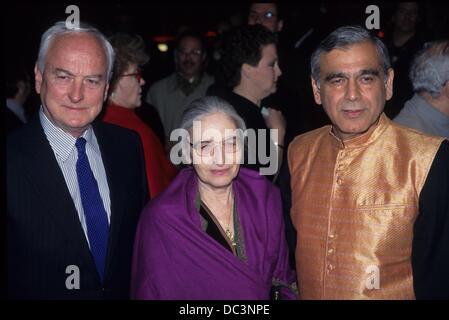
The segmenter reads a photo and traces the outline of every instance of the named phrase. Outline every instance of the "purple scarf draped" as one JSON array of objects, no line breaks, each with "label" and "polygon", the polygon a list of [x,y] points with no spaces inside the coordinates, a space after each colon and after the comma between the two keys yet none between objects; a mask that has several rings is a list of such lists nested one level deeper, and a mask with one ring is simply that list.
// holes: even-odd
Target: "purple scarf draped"
[{"label": "purple scarf draped", "polygon": [[[245,245],[246,261],[241,260],[208,235],[201,227],[201,219],[195,205],[195,198],[197,194],[197,177],[192,167],[181,171],[169,187],[145,207],[138,226],[134,248],[131,287],[131,298],[136,299],[171,299],[190,300],[201,299],[206,300],[269,299],[271,286],[274,279],[288,285],[295,283],[295,276],[289,267],[287,246],[285,237],[279,190],[256,171],[241,168],[233,184],[236,206]],[[284,299],[296,299],[295,294],[287,288],[281,290]]]}]

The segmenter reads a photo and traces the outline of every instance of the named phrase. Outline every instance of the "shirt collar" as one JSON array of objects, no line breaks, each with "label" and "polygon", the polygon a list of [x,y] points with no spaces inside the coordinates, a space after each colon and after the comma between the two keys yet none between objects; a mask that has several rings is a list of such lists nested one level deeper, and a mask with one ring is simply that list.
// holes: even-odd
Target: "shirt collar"
[{"label": "shirt collar", "polygon": [[[48,140],[53,150],[62,160],[64,162],[67,160],[70,154],[74,149],[77,138],[74,137],[60,128],[54,125],[48,118],[43,111],[42,105],[39,111],[39,115],[40,121],[45,133]],[[85,138],[87,143],[96,153],[100,155],[100,150],[93,130],[91,125],[83,133],[81,137]]]}]

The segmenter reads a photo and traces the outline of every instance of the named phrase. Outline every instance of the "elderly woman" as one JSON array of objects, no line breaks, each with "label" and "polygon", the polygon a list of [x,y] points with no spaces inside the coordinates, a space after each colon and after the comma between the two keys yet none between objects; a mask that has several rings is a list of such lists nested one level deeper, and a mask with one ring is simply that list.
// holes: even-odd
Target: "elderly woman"
[{"label": "elderly woman", "polygon": [[[281,112],[272,108],[264,108],[261,101],[277,91],[277,79],[282,74],[278,64],[278,60],[276,44],[277,40],[276,35],[261,25],[244,26],[236,29],[229,34],[225,46],[223,61],[223,72],[228,89],[217,94],[232,105],[243,119],[248,129],[256,130],[257,141],[249,141],[248,149],[249,154],[245,156],[245,166],[255,169],[272,166],[275,167],[266,173],[273,178],[279,170],[282,159],[286,126],[285,120]],[[259,145],[257,133],[266,132],[265,143]],[[275,129],[278,136],[269,136],[268,129]],[[264,157],[271,155],[269,164],[264,163]],[[256,161],[251,161],[250,153],[256,154]],[[278,162],[273,164],[274,156],[278,156]],[[266,148],[261,150],[260,145]]]},{"label": "elderly woman", "polygon": [[132,273],[131,296],[135,299],[268,299],[274,290],[275,296],[290,299],[295,298],[295,276],[289,267],[279,191],[274,185],[256,172],[238,166],[242,156],[243,141],[241,132],[246,129],[242,119],[228,103],[216,97],[206,97],[193,102],[184,114],[182,126],[188,133],[188,159],[193,163],[193,167],[183,169],[168,188],[144,209],[139,224],[135,242]]},{"label": "elderly woman", "polygon": [[150,59],[144,50],[144,43],[140,37],[123,34],[116,34],[109,39],[114,49],[116,56],[113,73],[110,85],[110,93],[105,110],[103,121],[110,123],[136,131],[139,135],[143,146],[146,168],[146,177],[149,189],[151,199],[166,188],[176,173],[176,169],[169,161],[159,140],[151,128],[140,119],[135,113],[135,109],[141,106],[141,97],[142,87],[145,83],[141,73],[140,68]]}]

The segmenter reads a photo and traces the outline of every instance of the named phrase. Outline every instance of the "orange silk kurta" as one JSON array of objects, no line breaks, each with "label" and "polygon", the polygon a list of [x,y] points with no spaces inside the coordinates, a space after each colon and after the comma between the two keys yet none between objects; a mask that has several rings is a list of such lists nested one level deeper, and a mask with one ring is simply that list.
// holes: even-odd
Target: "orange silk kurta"
[{"label": "orange silk kurta", "polygon": [[377,124],[366,133],[343,143],[331,131],[330,125],[299,136],[292,142],[288,153],[289,167],[291,175],[292,201],[291,217],[297,232],[296,260],[300,298],[305,299],[414,299],[413,280],[411,256],[414,223],[419,211],[419,196],[434,158],[443,139],[429,136],[395,124],[382,114]]}]

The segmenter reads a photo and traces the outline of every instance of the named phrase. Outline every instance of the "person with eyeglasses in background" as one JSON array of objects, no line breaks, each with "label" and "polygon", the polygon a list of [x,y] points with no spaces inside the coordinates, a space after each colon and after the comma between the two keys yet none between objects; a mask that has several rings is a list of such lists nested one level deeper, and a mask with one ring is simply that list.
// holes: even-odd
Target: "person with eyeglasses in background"
[{"label": "person with eyeglasses in background", "polygon": [[248,18],[248,25],[260,24],[264,26],[272,32],[277,33],[282,31],[284,21],[280,15],[278,5],[275,3],[252,3],[249,9]]},{"label": "person with eyeglasses in background", "polygon": [[176,169],[166,156],[164,149],[158,138],[151,128],[139,118],[135,111],[142,103],[141,99],[142,87],[145,83],[140,70],[141,67],[148,62],[149,58],[145,51],[144,42],[139,36],[122,33],[118,33],[109,38],[116,54],[116,58],[106,107],[102,120],[106,122],[133,130],[138,133],[142,143],[146,168],[146,176],[149,189],[149,196],[152,198],[165,189],[176,174]]},{"label": "person with eyeglasses in background", "polygon": [[214,78],[204,71],[207,55],[203,37],[197,33],[190,30],[180,34],[176,40],[174,56],[175,66],[175,71],[168,76],[156,82],[150,87],[146,97],[146,102],[155,107],[159,115],[164,128],[164,132],[166,141],[166,146],[170,148],[170,135],[173,129],[179,128],[183,112],[190,103],[194,100],[205,96],[207,88],[214,82]]},{"label": "person with eyeglasses in background", "polygon": [[245,142],[243,133],[246,129],[245,123],[232,106],[220,98],[208,96],[194,101],[185,112],[181,126],[184,135],[181,141],[183,162],[190,166],[181,170],[171,185],[144,209],[137,231],[133,257],[131,299],[224,300],[241,300],[297,299],[295,276],[288,264],[288,252],[284,231],[279,190],[256,171],[240,167]]}]

